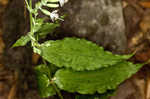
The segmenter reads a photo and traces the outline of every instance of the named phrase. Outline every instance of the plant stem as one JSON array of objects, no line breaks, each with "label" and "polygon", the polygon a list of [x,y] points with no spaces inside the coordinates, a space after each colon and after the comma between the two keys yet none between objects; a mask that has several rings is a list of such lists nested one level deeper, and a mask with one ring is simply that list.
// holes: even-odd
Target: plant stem
[{"label": "plant stem", "polygon": [[63,97],[60,91],[55,84],[56,83],[51,82],[53,83],[51,83],[53,87],[57,93],[60,99],[63,99]]},{"label": "plant stem", "polygon": [[[32,33],[33,31],[33,19],[32,21],[33,17],[32,19],[32,13],[30,13],[30,28]],[[32,0],[29,1],[29,5],[32,9]]]},{"label": "plant stem", "polygon": [[[63,99],[63,97],[60,91],[57,87],[53,81],[53,80],[49,83],[52,84],[53,87],[57,93],[60,99]],[[47,64],[45,60],[43,59],[42,59],[44,64],[47,66]],[[51,75],[50,76],[49,79],[52,79]],[[51,70],[50,71],[49,69],[50,73],[51,74]]]},{"label": "plant stem", "polygon": [[[34,34],[34,32],[33,27],[34,29],[33,24],[33,17],[31,11],[29,15],[30,19],[30,25],[31,35],[31,39]],[[57,93],[60,98],[61,99],[63,99],[63,96],[62,96],[60,91],[55,84],[56,83],[51,83],[53,87]],[[29,5],[31,9],[32,7],[32,0],[29,0]],[[43,58],[43,62],[47,67],[47,64],[45,60]],[[33,43],[35,40],[32,39],[31,42]],[[52,77],[49,78],[52,79]]]},{"label": "plant stem", "polygon": [[[31,12],[29,10],[30,23],[30,33],[31,43],[34,48],[36,43],[37,46],[38,44],[39,43],[35,40],[34,35],[34,30],[33,17]],[[29,6],[32,10],[32,0],[29,0]],[[27,2],[27,4],[28,4],[28,3]],[[35,20],[34,19],[34,21],[35,21]]]}]

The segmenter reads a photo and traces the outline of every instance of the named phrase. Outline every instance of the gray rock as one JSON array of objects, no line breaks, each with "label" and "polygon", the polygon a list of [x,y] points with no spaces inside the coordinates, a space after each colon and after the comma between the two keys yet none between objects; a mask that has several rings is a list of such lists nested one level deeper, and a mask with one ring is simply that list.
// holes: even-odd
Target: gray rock
[{"label": "gray rock", "polygon": [[60,12],[67,15],[65,18],[65,20],[63,23],[61,31],[67,33],[75,34],[75,35],[80,37],[84,37],[95,42],[100,45],[104,46],[105,48],[117,53],[123,53],[126,48],[126,41],[127,43],[125,32],[125,27],[123,17],[122,7],[121,4],[121,0],[69,0],[69,1],[63,8]]}]

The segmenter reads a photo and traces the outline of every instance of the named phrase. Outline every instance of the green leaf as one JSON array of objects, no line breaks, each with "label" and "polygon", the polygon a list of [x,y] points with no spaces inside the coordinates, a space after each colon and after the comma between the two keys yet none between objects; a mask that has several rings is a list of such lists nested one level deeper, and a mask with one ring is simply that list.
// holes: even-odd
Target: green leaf
[{"label": "green leaf", "polygon": [[104,51],[104,49],[93,43],[84,39],[72,38],[66,38],[62,40],[50,41],[48,41],[41,45],[41,56],[45,59],[51,63],[52,63],[59,67],[63,67],[72,68],[72,69],[77,71],[90,70],[95,70],[103,67],[107,67],[115,64],[123,60],[125,60],[131,57],[133,55],[115,55],[110,52],[106,51]]},{"label": "green leaf", "polygon": [[15,42],[15,45],[14,43],[12,47],[24,46],[31,40],[29,36],[27,35],[25,36],[23,36]]},{"label": "green leaf", "polygon": [[40,75],[42,76],[37,76],[38,85],[39,95],[44,98],[51,96],[56,95],[55,89],[53,89],[52,85],[49,84],[50,81],[49,80],[47,76],[45,75]]},{"label": "green leaf", "polygon": [[125,62],[121,62],[117,64],[115,65],[117,66],[112,66],[93,71],[79,71],[81,72],[74,71],[70,69],[61,69],[56,72],[55,76],[54,81],[60,89],[70,92],[77,92],[81,94],[94,94],[95,92],[99,92],[97,93],[102,94],[108,91],[109,90],[113,90],[117,88],[117,86],[125,80],[127,79],[137,72],[144,64],[132,64],[131,62],[127,62],[123,61]]},{"label": "green leaf", "polygon": [[34,28],[34,32],[38,32],[41,28],[44,22],[44,18],[39,18],[34,22],[36,23]]},{"label": "green leaf", "polygon": [[50,63],[49,65],[48,63],[48,66],[51,72],[52,77],[59,68],[55,66],[55,65]]},{"label": "green leaf", "polygon": [[49,78],[50,76],[50,72],[49,67],[44,65],[45,64],[42,64],[35,67],[36,76],[37,75],[42,75],[43,74],[48,76]]},{"label": "green leaf", "polygon": [[56,95],[56,93],[55,89],[53,89],[52,85],[50,83],[50,78],[49,80],[50,76],[50,72],[48,67],[44,65],[40,65],[36,67],[35,70],[37,79],[38,87],[39,95],[44,98],[47,98],[45,97]]},{"label": "green leaf", "polygon": [[42,25],[40,29],[39,30],[38,32],[37,30],[37,34],[40,38],[44,38],[48,33],[53,33],[56,28],[60,26],[59,24],[55,23],[44,23],[46,24]]}]

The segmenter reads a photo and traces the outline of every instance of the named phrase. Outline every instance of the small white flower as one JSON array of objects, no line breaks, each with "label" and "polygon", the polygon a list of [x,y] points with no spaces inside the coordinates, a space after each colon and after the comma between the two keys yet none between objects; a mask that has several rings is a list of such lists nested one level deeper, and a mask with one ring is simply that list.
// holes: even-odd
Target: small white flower
[{"label": "small white flower", "polygon": [[59,0],[59,1],[61,8],[64,4],[68,2],[68,0]]},{"label": "small white flower", "polygon": [[53,22],[58,19],[64,21],[63,19],[59,18],[58,10],[53,10],[55,11],[51,12],[50,17]]},{"label": "small white flower", "polygon": [[58,10],[53,10],[55,11],[51,12],[50,17],[52,20],[53,21],[57,20],[58,18],[59,20],[59,16],[58,12],[57,14]]}]

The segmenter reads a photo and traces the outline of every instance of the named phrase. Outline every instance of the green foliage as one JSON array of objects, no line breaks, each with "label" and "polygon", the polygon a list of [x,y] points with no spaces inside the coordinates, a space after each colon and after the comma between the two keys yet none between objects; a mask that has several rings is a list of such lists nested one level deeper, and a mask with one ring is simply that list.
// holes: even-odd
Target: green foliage
[{"label": "green foliage", "polygon": [[115,65],[117,66],[112,66],[93,71],[84,71],[80,72],[74,71],[70,69],[61,69],[56,72],[55,77],[55,82],[60,89],[70,92],[77,92],[81,94],[94,94],[96,91],[101,94],[107,92],[105,91],[114,89],[121,83],[125,80],[129,78],[129,77],[137,72],[143,65],[144,64],[133,64],[130,62],[121,62],[117,64]]},{"label": "green foliage", "polygon": [[59,68],[53,64],[52,65],[51,63],[47,65],[51,72],[52,78],[53,76],[58,69],[61,69]]},{"label": "green foliage", "polygon": [[59,25],[58,23],[46,23],[44,24],[43,24],[37,32],[38,37],[41,38],[45,38],[47,34],[52,33],[53,33],[56,28],[60,26]]},{"label": "green foliage", "polygon": [[50,71],[48,67],[42,64],[42,65],[37,66],[35,69],[38,86],[38,89],[40,96],[44,98],[50,96],[52,96],[56,94],[56,92],[53,88],[53,87],[50,83]]},{"label": "green foliage", "polygon": [[38,76],[37,74],[37,79],[38,87],[39,95],[43,98],[45,98],[51,96],[56,95],[56,91],[55,90],[51,84],[49,84],[50,81],[46,75],[42,75]]},{"label": "green foliage", "polygon": [[39,18],[35,20],[35,24],[36,23],[34,28],[34,32],[36,32],[40,31],[41,28],[44,23],[44,18]]},{"label": "green foliage", "polygon": [[13,47],[24,46],[30,41],[31,41],[33,49],[37,51],[37,48],[35,48],[35,45],[39,45],[40,44],[36,44],[34,43],[38,43],[38,38],[45,38],[48,33],[52,33],[54,30],[54,29],[58,27],[60,25],[57,23],[47,23],[43,22],[46,20],[43,18],[37,18],[38,14],[39,14],[38,11],[39,10],[43,12],[44,14],[49,16],[52,20],[53,22],[55,18],[56,19],[60,19],[57,13],[54,13],[42,8],[44,6],[52,8],[58,8],[59,6],[59,4],[57,3],[58,4],[53,4],[53,2],[58,2],[60,1],[58,0],[42,0],[37,3],[36,4],[34,9],[31,7],[27,1],[28,0],[25,0],[26,4],[27,7],[30,13],[31,29],[31,31],[27,34],[29,35],[23,36],[19,39],[16,42],[13,46]]},{"label": "green foliage", "polygon": [[105,67],[111,66],[117,63],[127,59],[131,57],[133,55],[115,55],[110,52],[106,51],[104,51],[104,49],[93,43],[84,39],[74,38],[65,38],[64,40],[48,41],[41,45],[41,47],[40,47],[42,52],[41,55],[43,58],[59,67],[61,67],[72,68],[72,69],[77,71],[90,70],[95,70],[100,68]]},{"label": "green foliage", "polygon": [[37,75],[46,75],[47,77],[51,77],[49,76],[51,75],[49,67],[44,64],[40,64],[42,65],[39,65],[35,67],[35,71]]},{"label": "green foliage", "polygon": [[48,33],[49,34],[52,34],[56,28],[60,26],[59,23],[52,23],[44,22],[44,19],[40,18],[36,19],[36,23],[35,21],[36,24],[34,29],[34,33],[35,32],[37,33],[35,34],[37,38],[38,37],[40,39],[42,39],[46,37]]},{"label": "green foliage", "polygon": [[29,36],[27,34],[26,36],[22,36],[21,38],[17,40],[15,44],[14,43],[12,47],[24,46],[31,40]]}]

